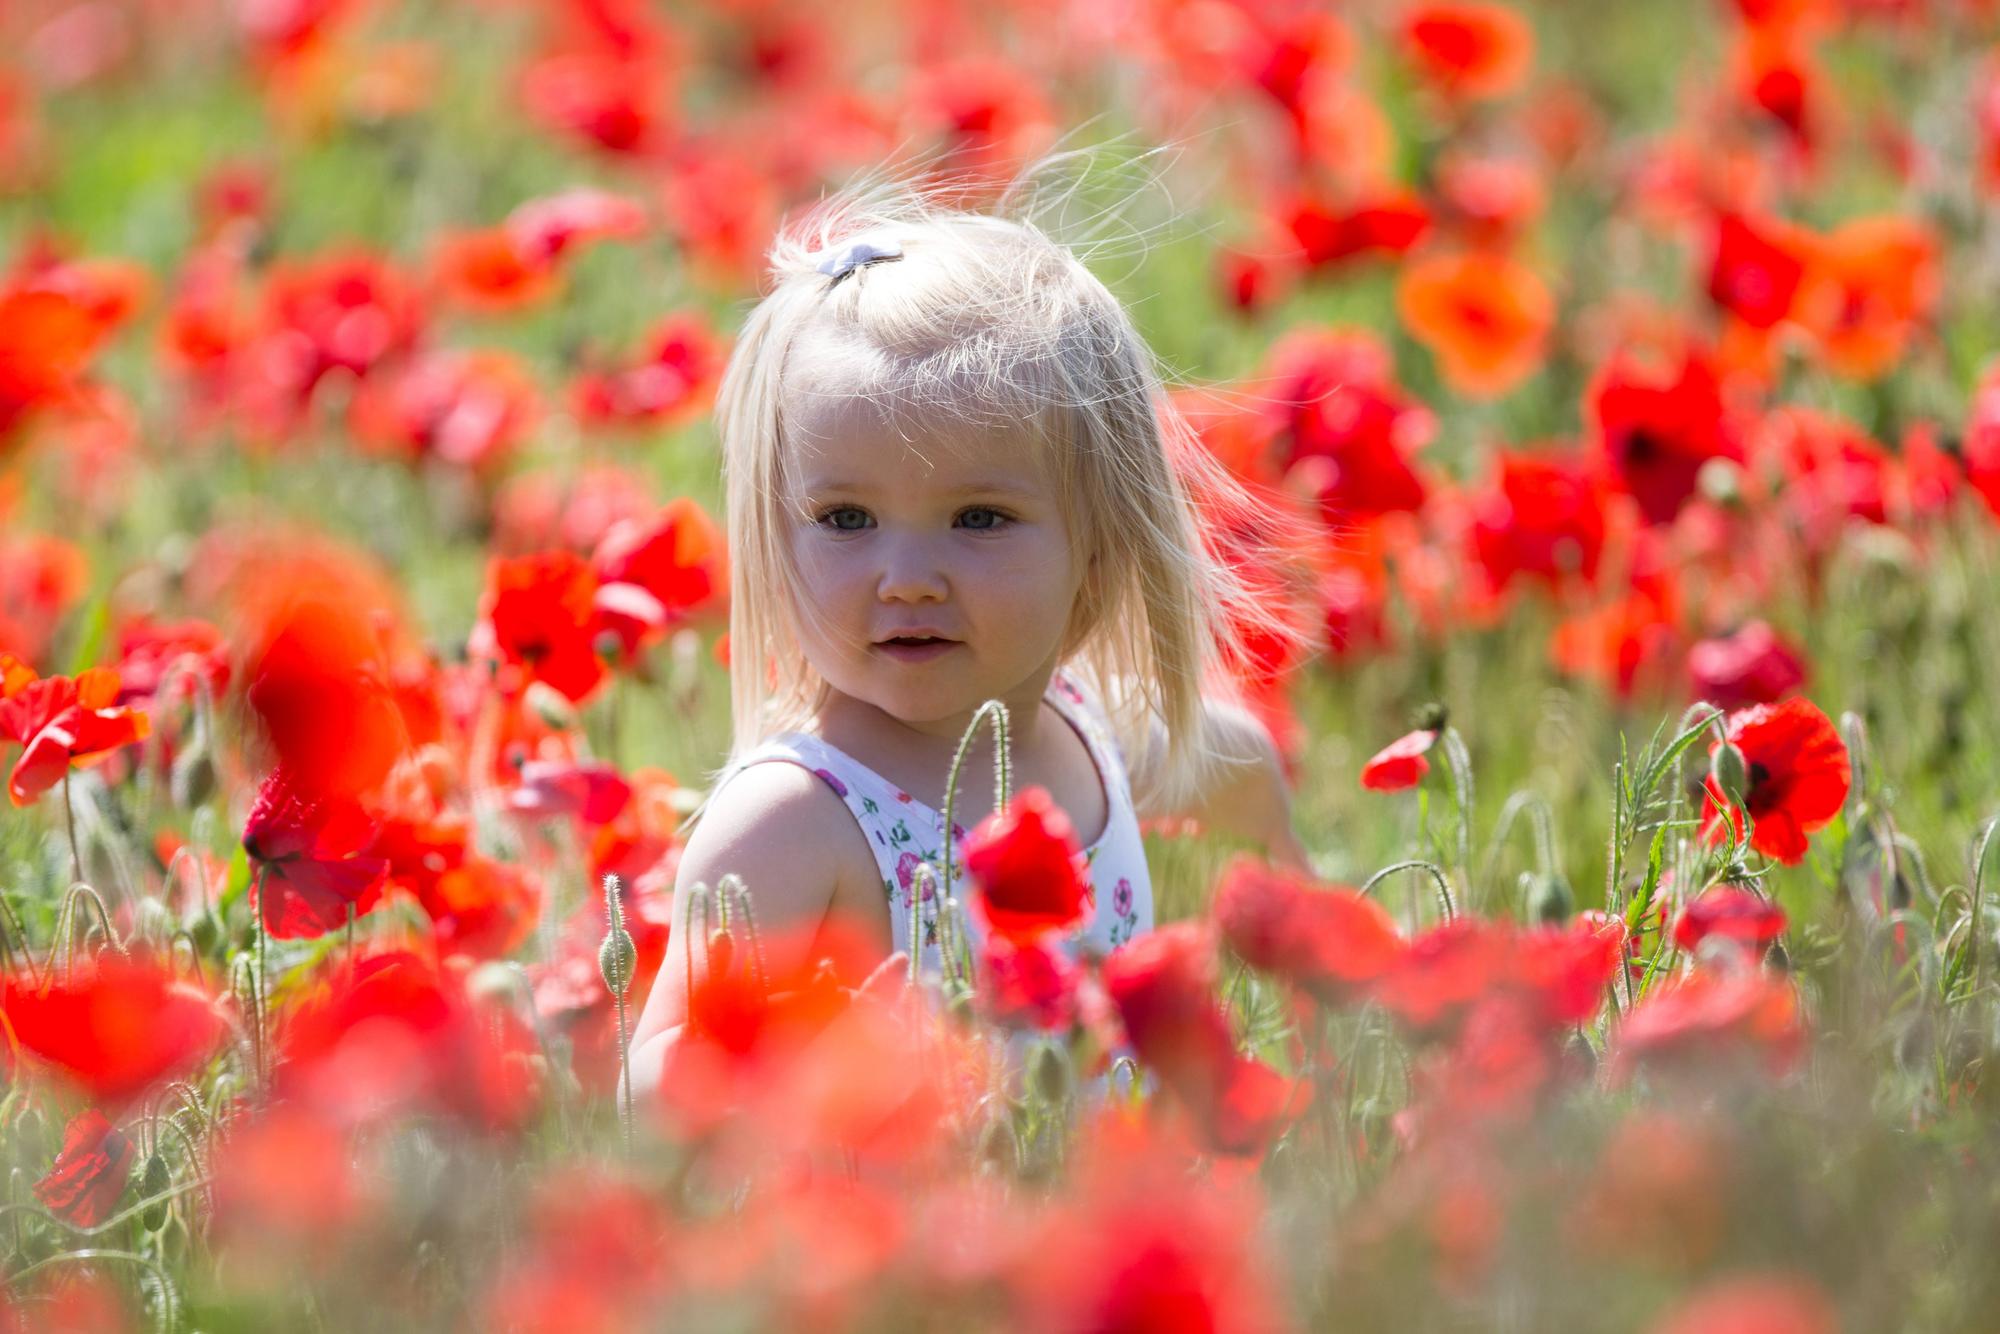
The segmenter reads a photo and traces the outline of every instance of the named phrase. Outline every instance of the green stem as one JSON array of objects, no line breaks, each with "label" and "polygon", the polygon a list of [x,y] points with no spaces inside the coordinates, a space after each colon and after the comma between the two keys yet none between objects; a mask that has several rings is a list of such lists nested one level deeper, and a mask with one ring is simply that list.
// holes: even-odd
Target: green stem
[{"label": "green stem", "polygon": [[1009,719],[1006,707],[1000,700],[992,699],[980,706],[960,741],[949,772],[942,813],[945,826],[943,831],[944,861],[939,907],[951,899],[955,864],[955,809],[962,768],[982,723],[990,722],[994,733],[995,751],[995,814],[1004,811],[1011,793],[1011,773],[1009,755]]}]

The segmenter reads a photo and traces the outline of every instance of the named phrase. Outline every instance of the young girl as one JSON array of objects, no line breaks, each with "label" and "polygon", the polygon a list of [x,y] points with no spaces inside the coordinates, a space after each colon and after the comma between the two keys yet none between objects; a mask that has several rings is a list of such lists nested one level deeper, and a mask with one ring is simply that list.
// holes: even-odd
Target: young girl
[{"label": "young girl", "polygon": [[[1169,408],[1147,349],[1115,297],[1068,251],[1025,222],[952,211],[907,196],[888,206],[851,202],[826,209],[773,246],[771,289],[749,317],[722,382],[718,405],[732,562],[731,668],[735,747],[681,856],[673,915],[674,940],[684,938],[691,888],[736,873],[749,888],[761,936],[776,951],[765,966],[780,977],[813,959],[814,931],[836,916],[866,933],[881,956],[914,948],[936,969],[936,901],[920,904],[922,940],[908,939],[915,866],[942,866],[944,787],[955,748],[979,707],[997,698],[1010,713],[1013,790],[1040,785],[1067,814],[1090,861],[1095,911],[1070,949],[1105,953],[1153,926],[1152,892],[1138,826],[1142,816],[1188,816],[1261,845],[1276,862],[1303,865],[1275,755],[1264,729],[1229,699],[1224,664],[1243,628],[1288,633],[1201,537],[1190,494],[1242,508],[1246,500]],[[690,952],[672,948],[636,1027],[635,1084],[649,1086],[685,1014]],[[992,809],[990,733],[973,747],[954,813],[960,838]]]}]

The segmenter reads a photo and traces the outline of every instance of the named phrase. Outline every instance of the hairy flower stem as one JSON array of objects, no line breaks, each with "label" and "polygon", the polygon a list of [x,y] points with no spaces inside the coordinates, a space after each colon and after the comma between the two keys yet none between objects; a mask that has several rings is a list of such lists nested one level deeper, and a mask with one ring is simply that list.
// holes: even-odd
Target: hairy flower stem
[{"label": "hairy flower stem", "polygon": [[1994,841],[1996,830],[2000,830],[2000,815],[1987,819],[1976,833],[1971,852],[1971,874],[1972,886],[1969,916],[1970,931],[1968,971],[1971,976],[1973,995],[1980,992],[1983,960],[1981,948],[1982,934],[1980,919],[1982,914],[1984,869],[1988,852]]},{"label": "hairy flower stem", "polygon": [[623,1147],[628,1155],[632,1152],[634,1137],[634,1118],[627,1000],[635,961],[635,947],[623,921],[622,882],[616,874],[606,874],[603,884],[609,931],[600,953],[600,967],[615,1004],[620,1075],[618,1107]]},{"label": "hairy flower stem", "polygon": [[1450,921],[1456,916],[1456,905],[1450,889],[1449,882],[1443,871],[1434,863],[1420,859],[1411,859],[1394,863],[1377,871],[1362,884],[1359,891],[1365,897],[1382,881],[1393,874],[1408,870],[1422,870],[1430,876],[1436,888],[1443,920]]},{"label": "hairy flower stem", "polygon": [[71,771],[66,766],[63,778],[63,798],[69,844],[72,857],[72,875],[74,881],[82,881],[84,877],[75,823],[71,781]]},{"label": "hairy flower stem", "polygon": [[1472,889],[1470,878],[1474,785],[1469,752],[1456,728],[1448,726],[1443,729],[1441,740],[1450,771],[1454,803],[1457,809],[1456,870],[1461,890],[1469,896]]},{"label": "hairy flower stem", "polygon": [[979,708],[961,739],[949,771],[944,800],[943,869],[940,906],[951,898],[955,860],[955,808],[963,765],[982,724],[990,721],[994,736],[995,814],[1005,810],[1011,791],[1009,716],[1005,704],[994,698]]}]

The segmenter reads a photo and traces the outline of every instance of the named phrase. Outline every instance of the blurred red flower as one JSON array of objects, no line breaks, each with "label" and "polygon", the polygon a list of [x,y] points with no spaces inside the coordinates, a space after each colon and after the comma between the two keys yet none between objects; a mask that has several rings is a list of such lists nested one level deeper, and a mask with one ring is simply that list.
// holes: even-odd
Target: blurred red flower
[{"label": "blurred red flower", "polygon": [[696,314],[684,313],[667,316],[649,335],[640,356],[631,364],[611,369],[585,372],[576,379],[570,393],[577,413],[584,426],[621,428],[669,426],[683,422],[704,411],[720,378],[726,351],[723,340]]},{"label": "blurred red flower", "polygon": [[1299,248],[1307,265],[1315,269],[1325,269],[1358,257],[1403,255],[1415,247],[1431,229],[1431,212],[1419,197],[1402,190],[1387,190],[1340,205],[1316,194],[1297,194],[1275,205],[1272,213]]},{"label": "blurred red flower", "polygon": [[1555,316],[1555,300],[1534,272],[1506,255],[1480,250],[1436,255],[1411,261],[1400,274],[1396,296],[1398,313],[1410,335],[1436,355],[1445,380],[1455,391],[1473,398],[1494,398],[1510,391],[1541,367]]},{"label": "blurred red flower", "polygon": [[105,954],[76,966],[67,978],[48,977],[40,987],[10,975],[0,993],[0,1012],[22,1049],[58,1070],[95,1104],[116,1109],[161,1082],[186,1075],[202,1065],[226,1035],[226,1023],[209,995],[148,959]]},{"label": "blurred red flower", "polygon": [[1750,966],[1722,970],[1702,970],[1651,991],[1627,1015],[1614,1034],[1609,1069],[1614,1079],[1624,1079],[1640,1067],[1665,1072],[1683,1068],[1706,1085],[1735,1060],[1776,1075],[1790,1070],[1804,1052],[1805,1032],[1797,994],[1789,979]]},{"label": "blurred red flower", "polygon": [[282,768],[273,771],[260,789],[243,831],[242,844],[258,871],[252,893],[266,930],[277,938],[312,938],[345,926],[350,910],[358,917],[378,905],[391,865],[382,857],[365,855],[376,835],[376,822],[354,797],[301,786]]},{"label": "blurred red flower", "polygon": [[143,739],[151,733],[147,714],[113,704],[119,693],[119,675],[111,669],[89,669],[74,677],[37,678],[31,669],[10,653],[0,652],[0,739],[20,744],[24,751],[10,773],[8,791],[14,806],[26,806],[64,779],[72,766],[95,763],[116,749]]},{"label": "blurred red flower", "polygon": [[48,1172],[32,1188],[37,1199],[57,1217],[79,1228],[94,1228],[109,1218],[126,1189],[136,1149],[131,1140],[114,1126],[102,1111],[94,1106],[72,1118],[65,1127],[62,1146]]},{"label": "blurred red flower", "polygon": [[1784,913],[1775,903],[1752,890],[1725,884],[1711,887],[1684,907],[1674,926],[1673,941],[1678,948],[1695,951],[1706,938],[1717,937],[1736,941],[1751,947],[1759,954],[1782,934],[1786,921]]},{"label": "blurred red flower", "polygon": [[402,646],[398,598],[387,580],[357,554],[334,546],[282,543],[255,559],[247,551],[237,575],[243,686],[250,705],[293,787],[350,797],[378,786],[409,745],[408,729],[391,684],[390,659]]},{"label": "blurred red flower", "polygon": [[1791,315],[1810,259],[1811,238],[1800,229],[1776,219],[1727,212],[1718,217],[1706,291],[1719,307],[1752,329],[1768,330]]},{"label": "blurred red flower", "polygon": [[540,915],[543,893],[541,882],[526,868],[478,856],[468,856],[462,863],[435,877],[417,897],[429,916],[440,957],[462,955],[477,959],[504,959],[521,947],[532,932]]},{"label": "blurred red flower", "polygon": [[1893,214],[1850,220],[1817,243],[1799,299],[1800,320],[1815,337],[1827,365],[1838,374],[1865,381],[1879,377],[1898,364],[1912,336],[1930,318],[1943,286],[1938,239],[1927,224],[1911,216]]},{"label": "blurred red flower", "polygon": [[471,644],[472,652],[510,670],[502,677],[502,688],[514,694],[533,681],[543,681],[572,702],[582,703],[604,679],[606,669],[597,652],[597,621],[593,604],[599,583],[588,562],[571,551],[553,550],[516,558],[496,558],[489,563],[487,590]]},{"label": "blurred red flower", "polygon": [[1837,1334],[1842,1326],[1840,1316],[1819,1285],[1805,1275],[1775,1271],[1738,1274],[1709,1282],[1681,1299],[1648,1328],[1647,1334]]},{"label": "blurred red flower", "polygon": [[1554,585],[1577,578],[1594,581],[1606,538],[1605,490],[1599,477],[1582,458],[1568,454],[1502,451],[1497,458],[1497,476],[1473,498],[1473,551],[1495,589],[1506,589],[1523,574]]},{"label": "blurred red flower", "polygon": [[1103,986],[1117,1007],[1134,1050],[1192,1116],[1204,1143],[1215,1153],[1258,1156],[1303,1105],[1304,1093],[1271,1067],[1239,1053],[1226,1016],[1216,1004],[1214,942],[1207,928],[1192,922],[1175,922],[1142,935],[1111,953],[1102,964]]},{"label": "blurred red flower", "polygon": [[617,635],[628,658],[645,643],[726,596],[728,578],[722,531],[694,500],[682,496],[671,501],[650,522],[620,521],[599,542],[591,560],[600,581],[597,602],[601,622]]},{"label": "blurred red flower", "polygon": [[1329,521],[1341,525],[1353,517],[1420,509],[1427,490],[1412,460],[1435,431],[1434,415],[1397,386],[1388,349],[1369,332],[1307,327],[1290,331],[1273,346],[1257,376],[1262,401],[1261,424],[1276,434],[1277,466],[1289,480],[1314,494]]},{"label": "blurred red flower", "polygon": [[1799,654],[1786,644],[1766,622],[1753,619],[1729,635],[1703,640],[1688,650],[1688,665],[1696,697],[1728,710],[1759,704],[1772,704],[1804,684],[1807,670]]},{"label": "blurred red flower", "polygon": [[1068,956],[1041,937],[1017,943],[997,933],[985,938],[979,951],[977,999],[981,1013],[992,1023],[1005,1028],[1065,1032],[1076,1022],[1079,968]]},{"label": "blurred red flower", "polygon": [[1361,769],[1361,785],[1368,790],[1387,792],[1405,789],[1416,785],[1430,769],[1427,753],[1434,745],[1440,733],[1435,729],[1419,728],[1403,735],[1375,754]]},{"label": "blurred red flower", "polygon": [[340,968],[281,1019],[277,1042],[280,1059],[274,1079],[277,1092],[338,1125],[356,1125],[414,1113],[441,1112],[474,1129],[506,1131],[523,1124],[539,1095],[535,1039],[508,1007],[474,999],[454,974],[410,952],[392,951],[369,955]]},{"label": "blurred red flower", "polygon": [[1092,888],[1073,827],[1045,789],[1031,786],[1015,794],[1004,811],[993,812],[975,827],[963,844],[963,866],[977,889],[971,903],[989,931],[1024,945],[1049,932],[1065,931],[1082,920],[1091,900]]},{"label": "blurred red flower", "polygon": [[1741,462],[1744,450],[1722,399],[1719,381],[1706,355],[1691,347],[1684,353],[1677,373],[1662,375],[1625,354],[1615,356],[1601,369],[1588,395],[1589,416],[1610,471],[1637,500],[1642,514],[1650,523],[1668,524],[1696,491],[1699,472],[1714,457]]},{"label": "blurred red flower", "polygon": [[1404,17],[1401,34],[1405,50],[1421,76],[1445,96],[1458,99],[1492,99],[1511,93],[1525,81],[1533,62],[1534,34],[1526,19],[1509,6],[1496,3],[1433,3],[1419,5]]},{"label": "blurred red flower", "polygon": [[1237,857],[1224,868],[1215,888],[1211,913],[1226,943],[1250,965],[1294,981],[1325,1004],[1342,1005],[1364,997],[1373,983],[1394,968],[1406,945],[1383,906],[1347,888],[1318,885],[1305,877],[1268,866],[1252,858]]},{"label": "blurred red flower", "polygon": [[[1847,749],[1832,721],[1812,701],[1796,696],[1777,705],[1761,705],[1730,715],[1727,726],[1728,743],[1740,750],[1747,778],[1743,811],[1736,809],[1711,775],[1705,779],[1704,833],[1712,840],[1722,837],[1725,821],[1740,831],[1745,813],[1749,819],[1748,837],[1756,850],[1790,865],[1802,860],[1807,848],[1807,835],[1825,825],[1842,809],[1850,789],[1850,764]],[[1723,743],[1712,744],[1711,755]]]},{"label": "blurred red flower", "polygon": [[511,354],[495,351],[453,351],[421,355],[388,374],[371,377],[358,390],[351,408],[353,427],[362,444],[413,460],[429,457],[454,466],[477,470],[497,468],[534,429],[542,415],[539,394],[525,365]]}]

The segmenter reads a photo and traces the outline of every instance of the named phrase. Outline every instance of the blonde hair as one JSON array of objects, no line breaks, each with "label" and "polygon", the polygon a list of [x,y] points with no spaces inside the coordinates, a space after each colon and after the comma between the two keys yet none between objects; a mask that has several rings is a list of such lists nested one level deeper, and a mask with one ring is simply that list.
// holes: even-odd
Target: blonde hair
[{"label": "blonde hair", "polygon": [[[896,181],[850,190],[786,224],[769,251],[769,285],[740,332],[717,394],[731,556],[730,644],[733,745],[728,768],[772,733],[803,726],[821,706],[828,689],[798,647],[800,580],[788,554],[784,446],[789,353],[804,335],[834,331],[878,352],[850,368],[863,382],[852,386],[891,413],[937,414],[964,427],[1013,423],[1053,454],[1066,519],[1093,568],[1072,610],[1062,649],[1064,666],[1097,689],[1138,781],[1134,797],[1142,809],[1172,809],[1203,789],[1219,765],[1251,757],[1224,752],[1202,697],[1235,694],[1226,665],[1244,652],[1240,635],[1299,639],[1284,613],[1253,592],[1197,520],[1196,505],[1240,518],[1258,508],[1204,447],[1166,395],[1155,359],[1116,296],[1020,207],[1047,158],[983,213],[953,207],[939,190]],[[901,255],[831,277],[820,265],[859,238]]]}]

